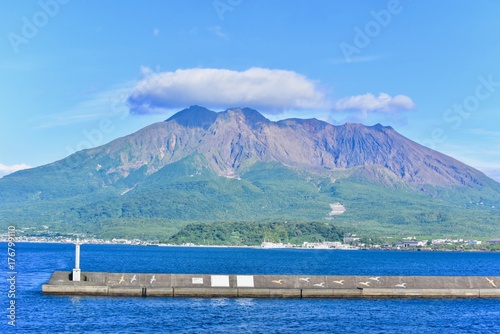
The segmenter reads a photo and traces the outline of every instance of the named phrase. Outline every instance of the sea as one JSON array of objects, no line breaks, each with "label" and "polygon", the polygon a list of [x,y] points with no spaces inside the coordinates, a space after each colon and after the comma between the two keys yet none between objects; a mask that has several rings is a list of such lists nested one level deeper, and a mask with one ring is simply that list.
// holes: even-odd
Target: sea
[{"label": "sea", "polygon": [[[0,280],[2,317],[0,321],[0,333],[409,333],[500,333],[500,299],[262,299],[240,298],[102,297],[80,296],[51,296],[40,293],[43,285],[55,270],[70,271],[74,266],[75,245],[70,244],[16,243],[10,254],[6,243],[0,243],[1,275]],[[169,247],[83,244],[81,248],[81,270],[132,273],[274,274],[335,275],[465,275],[500,276],[500,253],[494,252],[355,251],[282,249],[191,247]],[[15,259],[15,266],[8,268],[9,259]]]}]

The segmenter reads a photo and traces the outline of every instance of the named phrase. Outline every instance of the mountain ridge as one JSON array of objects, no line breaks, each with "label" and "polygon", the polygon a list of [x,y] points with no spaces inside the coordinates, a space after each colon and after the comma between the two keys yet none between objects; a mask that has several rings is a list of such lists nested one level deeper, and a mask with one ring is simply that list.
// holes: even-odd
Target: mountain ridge
[{"label": "mountain ridge", "polygon": [[[429,232],[433,227],[453,231],[465,226],[472,231],[480,224],[477,230],[484,234],[499,230],[500,185],[479,171],[443,154],[420,145],[403,136],[391,127],[378,124],[371,126],[352,123],[333,125],[317,119],[287,119],[273,122],[251,108],[232,108],[217,112],[198,106],[192,106],[176,113],[163,122],[154,123],[130,135],[116,139],[102,146],[77,152],[69,157],[44,166],[15,173],[0,179],[0,219],[4,220],[16,214],[29,220],[51,222],[69,229],[110,231],[110,226],[120,226],[124,222],[136,226],[135,219],[148,221],[159,228],[171,231],[175,224],[195,221],[245,221],[273,219],[297,219],[303,221],[333,220],[338,224],[355,224],[371,231],[408,229]],[[335,218],[329,215],[333,203],[345,204],[346,212]],[[479,223],[469,222],[475,217],[482,219]],[[22,215],[17,208],[20,204],[23,209]],[[113,232],[121,233],[118,227]]]},{"label": "mountain ridge", "polygon": [[[162,148],[160,143],[152,138],[150,128],[146,128],[145,140],[157,143],[156,151],[151,147],[145,150],[156,155],[156,159],[163,160],[166,156],[165,164],[175,161],[179,151],[184,151],[183,157],[196,152],[207,153],[211,158],[211,167],[223,175],[235,174],[244,164],[242,160],[254,158],[265,161],[272,160],[291,166],[305,166],[309,164],[317,168],[344,168],[380,164],[394,173],[398,177],[410,183],[442,186],[457,185],[481,185],[486,175],[450,157],[422,146],[402,136],[391,127],[385,127],[379,124],[372,126],[349,123],[338,127],[316,119],[289,119],[273,122],[269,120],[256,111],[248,108],[235,108],[217,113],[198,106],[193,106],[177,113],[164,122],[149,126],[162,133],[157,139],[166,139],[166,147]],[[124,161],[123,169],[136,168]],[[138,163],[152,161],[144,158],[134,160]],[[300,156],[312,148],[313,152],[305,157]],[[172,123],[177,123],[182,128],[175,128]],[[419,163],[423,163],[429,170],[425,170]],[[165,129],[160,129],[164,124],[169,124]],[[133,135],[141,136],[141,130]],[[217,153],[212,149],[219,147]],[[413,154],[414,158],[406,162]],[[141,148],[144,144],[137,143]],[[169,153],[173,159],[168,159]],[[193,127],[194,123],[200,126]],[[463,170],[460,174],[454,173]]]}]

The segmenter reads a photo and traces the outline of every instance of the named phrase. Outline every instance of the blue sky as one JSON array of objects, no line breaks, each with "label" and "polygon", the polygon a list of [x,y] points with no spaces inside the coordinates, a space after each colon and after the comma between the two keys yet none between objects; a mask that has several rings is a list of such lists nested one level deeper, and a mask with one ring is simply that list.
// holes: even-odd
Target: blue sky
[{"label": "blue sky", "polygon": [[291,117],[318,118],[336,124],[348,122],[389,125],[410,139],[454,157],[477,168],[500,182],[500,61],[500,2],[492,0],[464,1],[397,0],[383,1],[311,1],[227,0],[137,1],[55,0],[25,1],[5,0],[0,16],[0,111],[0,177],[20,168],[33,167],[59,160],[78,150],[104,144],[118,137],[129,134],[151,123],[164,120],[177,111],[196,103],[218,111],[237,106],[255,108],[274,120]]}]

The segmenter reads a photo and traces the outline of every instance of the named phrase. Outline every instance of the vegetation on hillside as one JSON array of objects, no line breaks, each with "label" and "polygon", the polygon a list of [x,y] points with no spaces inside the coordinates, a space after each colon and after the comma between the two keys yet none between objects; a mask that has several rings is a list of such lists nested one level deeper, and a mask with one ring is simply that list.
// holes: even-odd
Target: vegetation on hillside
[{"label": "vegetation on hillside", "polygon": [[[334,180],[319,174],[300,172],[276,163],[257,163],[237,178],[222,177],[205,168],[196,157],[190,157],[169,165],[146,178],[143,171],[138,171],[119,183],[111,186],[97,186],[92,174],[101,172],[89,169],[77,169],[78,189],[69,196],[70,185],[74,177],[65,167],[61,167],[65,172],[60,174],[56,167],[42,177],[37,176],[38,170],[6,177],[2,184],[3,189],[10,187],[18,190],[9,194],[9,201],[0,203],[0,228],[13,225],[38,228],[43,225],[60,232],[78,232],[102,237],[153,238],[170,238],[189,223],[203,224],[226,222],[247,222],[248,227],[241,230],[248,234],[252,228],[259,231],[259,224],[292,222],[301,223],[328,222],[348,232],[369,235],[387,236],[414,235],[457,237],[493,237],[500,234],[500,210],[473,190],[466,191],[439,190],[442,201],[403,185],[396,186],[383,186],[360,178],[354,179],[345,175]],[[338,202],[345,206],[346,210],[342,215],[330,216],[330,204]],[[30,183],[29,194],[21,188],[25,183]],[[256,242],[249,236],[245,236],[245,242]],[[62,184],[63,194],[57,191]]]},{"label": "vegetation on hillside", "polygon": [[192,243],[202,245],[246,245],[250,246],[259,245],[264,241],[279,243],[301,244],[305,242],[334,241],[338,241],[342,240],[343,234],[339,229],[327,223],[314,222],[312,223],[290,223],[286,222],[258,223],[236,223],[190,224],[174,235],[169,238],[160,239],[160,243],[177,244]]}]

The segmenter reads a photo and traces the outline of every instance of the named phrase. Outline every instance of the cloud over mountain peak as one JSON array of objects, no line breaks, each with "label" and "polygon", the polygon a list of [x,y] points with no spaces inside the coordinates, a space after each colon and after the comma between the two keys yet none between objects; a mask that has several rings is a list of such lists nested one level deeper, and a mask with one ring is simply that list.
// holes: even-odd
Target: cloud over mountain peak
[{"label": "cloud over mountain peak", "polygon": [[384,92],[375,95],[369,92],[364,94],[348,96],[334,100],[328,94],[327,89],[318,81],[309,78],[302,74],[293,71],[255,67],[242,71],[238,71],[226,69],[204,68],[179,69],[175,71],[156,72],[147,67],[141,67],[143,77],[133,88],[127,100],[131,114],[142,115],[163,113],[167,114],[176,109],[189,105],[203,105],[216,110],[229,105],[234,106],[242,105],[259,110],[268,115],[286,114],[289,110],[301,113],[308,113],[307,117],[311,117],[315,113],[319,112],[331,114],[338,114],[359,121],[365,120],[368,114],[382,113],[388,115],[395,115],[415,108],[415,104],[410,97],[401,94],[392,96]]},{"label": "cloud over mountain peak", "polygon": [[145,76],[134,88],[128,100],[131,112],[137,114],[149,114],[193,104],[205,105],[212,108],[217,108],[228,105],[243,105],[264,110],[268,113],[280,113],[288,109],[321,109],[328,108],[329,103],[325,94],[320,88],[318,83],[298,73],[292,71],[254,67],[244,71],[236,71],[225,69],[204,68],[180,69],[173,72],[163,72],[159,73],[142,70]]}]

